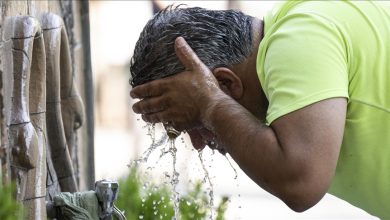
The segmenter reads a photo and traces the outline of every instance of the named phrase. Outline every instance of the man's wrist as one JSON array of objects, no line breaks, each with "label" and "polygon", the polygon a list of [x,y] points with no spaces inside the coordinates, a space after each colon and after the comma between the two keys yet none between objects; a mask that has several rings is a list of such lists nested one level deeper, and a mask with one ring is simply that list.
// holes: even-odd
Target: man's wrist
[{"label": "man's wrist", "polygon": [[212,131],[214,130],[213,121],[214,118],[215,120],[215,114],[218,114],[218,109],[220,109],[224,102],[229,101],[227,100],[231,98],[230,97],[220,90],[219,91],[215,93],[211,96],[210,97],[202,113],[201,114],[201,121],[204,126],[208,129]]}]

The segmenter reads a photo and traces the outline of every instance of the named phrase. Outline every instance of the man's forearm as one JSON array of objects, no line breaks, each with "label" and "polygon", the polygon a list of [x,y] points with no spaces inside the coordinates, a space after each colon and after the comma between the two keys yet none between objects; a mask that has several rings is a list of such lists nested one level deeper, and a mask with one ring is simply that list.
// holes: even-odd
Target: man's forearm
[{"label": "man's forearm", "polygon": [[212,104],[208,109],[204,120],[207,127],[213,131],[216,135],[218,142],[222,144],[226,150],[244,171],[248,175],[260,186],[281,199],[288,205],[295,210],[300,211],[310,205],[303,204],[304,208],[298,207],[306,201],[299,202],[301,195],[305,195],[304,173],[305,167],[297,158],[293,158],[289,155],[288,151],[284,150],[274,130],[270,127],[264,124],[234,100],[224,94],[217,94]]}]

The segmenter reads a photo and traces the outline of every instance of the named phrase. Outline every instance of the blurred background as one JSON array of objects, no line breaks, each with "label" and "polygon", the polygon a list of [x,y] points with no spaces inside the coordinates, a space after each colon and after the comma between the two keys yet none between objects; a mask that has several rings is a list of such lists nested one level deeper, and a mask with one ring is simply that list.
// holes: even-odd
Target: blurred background
[{"label": "blurred background", "polygon": [[[96,179],[120,179],[127,175],[129,171],[128,165],[134,160],[140,158],[142,154],[151,144],[151,137],[147,135],[148,130],[143,121],[131,111],[132,101],[129,97],[129,64],[135,44],[143,27],[157,9],[172,4],[185,4],[189,6],[198,6],[211,9],[238,9],[250,15],[262,18],[264,14],[274,6],[275,2],[271,1],[220,1],[90,1],[91,43],[92,63],[93,67],[95,90],[95,123],[95,161]],[[228,159],[207,149],[203,153],[203,160],[212,182],[216,202],[224,195],[230,196],[230,202],[226,214],[227,219],[240,219],[244,220],[261,219],[376,219],[363,211],[330,195],[326,195],[316,206],[303,213],[296,213],[292,211],[278,199],[269,194],[260,188],[242,172],[234,162],[230,165]],[[180,174],[179,178],[180,182],[178,187],[179,191],[185,191],[188,185],[195,181],[204,179],[205,175],[197,152],[192,149],[190,141],[186,135],[182,135],[176,142],[178,148],[177,161],[177,168]],[[159,159],[160,151],[155,150],[145,165],[151,179],[164,179],[163,174],[172,173],[172,158],[168,154]],[[156,136],[161,135],[163,131],[160,126],[156,126]],[[237,170],[238,176],[236,179],[234,169]]]}]

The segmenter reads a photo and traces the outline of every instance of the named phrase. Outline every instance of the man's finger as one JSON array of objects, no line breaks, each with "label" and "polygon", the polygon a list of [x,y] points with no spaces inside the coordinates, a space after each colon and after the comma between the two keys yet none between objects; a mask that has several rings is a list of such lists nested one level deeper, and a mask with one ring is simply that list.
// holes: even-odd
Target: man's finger
[{"label": "man's finger", "polygon": [[145,84],[134,87],[130,92],[130,96],[134,99],[135,98],[141,99],[156,96],[158,96],[162,94],[161,87],[154,81],[150,82]]},{"label": "man's finger", "polygon": [[144,114],[141,116],[144,121],[146,122],[153,123],[157,123],[161,122],[161,120],[158,116],[157,114]]},{"label": "man's finger", "polygon": [[161,112],[146,114],[144,114],[141,116],[142,118],[145,122],[154,123],[163,123],[168,122],[171,117],[170,118],[170,113],[166,111],[161,111]]},{"label": "man's finger", "polygon": [[164,110],[169,106],[169,102],[167,102],[165,98],[161,96],[157,96],[159,97],[147,98],[146,98],[142,100],[135,103],[132,108],[135,113],[140,114],[147,114],[159,112]]},{"label": "man's finger", "polygon": [[162,94],[167,90],[169,82],[169,78],[160,78],[162,79],[157,79],[135,87],[130,91],[130,96],[135,99],[136,98],[140,99],[163,95]]},{"label": "man's finger", "polygon": [[187,43],[183,37],[177,37],[175,41],[175,52],[179,59],[187,70],[192,70],[200,68],[203,64],[196,54],[192,49]]},{"label": "man's finger", "polygon": [[134,87],[130,92],[130,96],[133,98],[137,98],[141,99],[156,96],[160,95],[163,93],[155,86],[152,85],[155,83],[151,82],[149,83],[148,83]]}]

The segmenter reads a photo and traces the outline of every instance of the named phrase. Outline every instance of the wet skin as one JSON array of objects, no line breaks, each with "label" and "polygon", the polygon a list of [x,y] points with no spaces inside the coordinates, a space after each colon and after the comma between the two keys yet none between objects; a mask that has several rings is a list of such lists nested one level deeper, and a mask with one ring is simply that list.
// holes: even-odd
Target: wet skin
[{"label": "wet skin", "polygon": [[[186,70],[176,75],[150,82],[133,88],[130,94],[132,98],[141,99],[133,105],[133,111],[142,115],[143,120],[154,123],[169,122],[175,129],[188,132],[195,148],[202,149],[209,140],[215,140],[237,162],[241,169],[261,187],[281,199],[292,209],[296,211],[303,211],[313,206],[324,196],[328,189],[335,171],[343,134],[347,101],[343,98],[334,98],[321,101],[290,113],[277,119],[269,126],[265,125],[263,121],[267,105],[267,101],[257,79],[256,66],[256,52],[252,53],[244,62],[231,68],[217,68],[211,71],[202,63],[183,38],[179,37],[175,42],[176,53]],[[257,46],[260,39],[259,34],[255,35]]]}]

